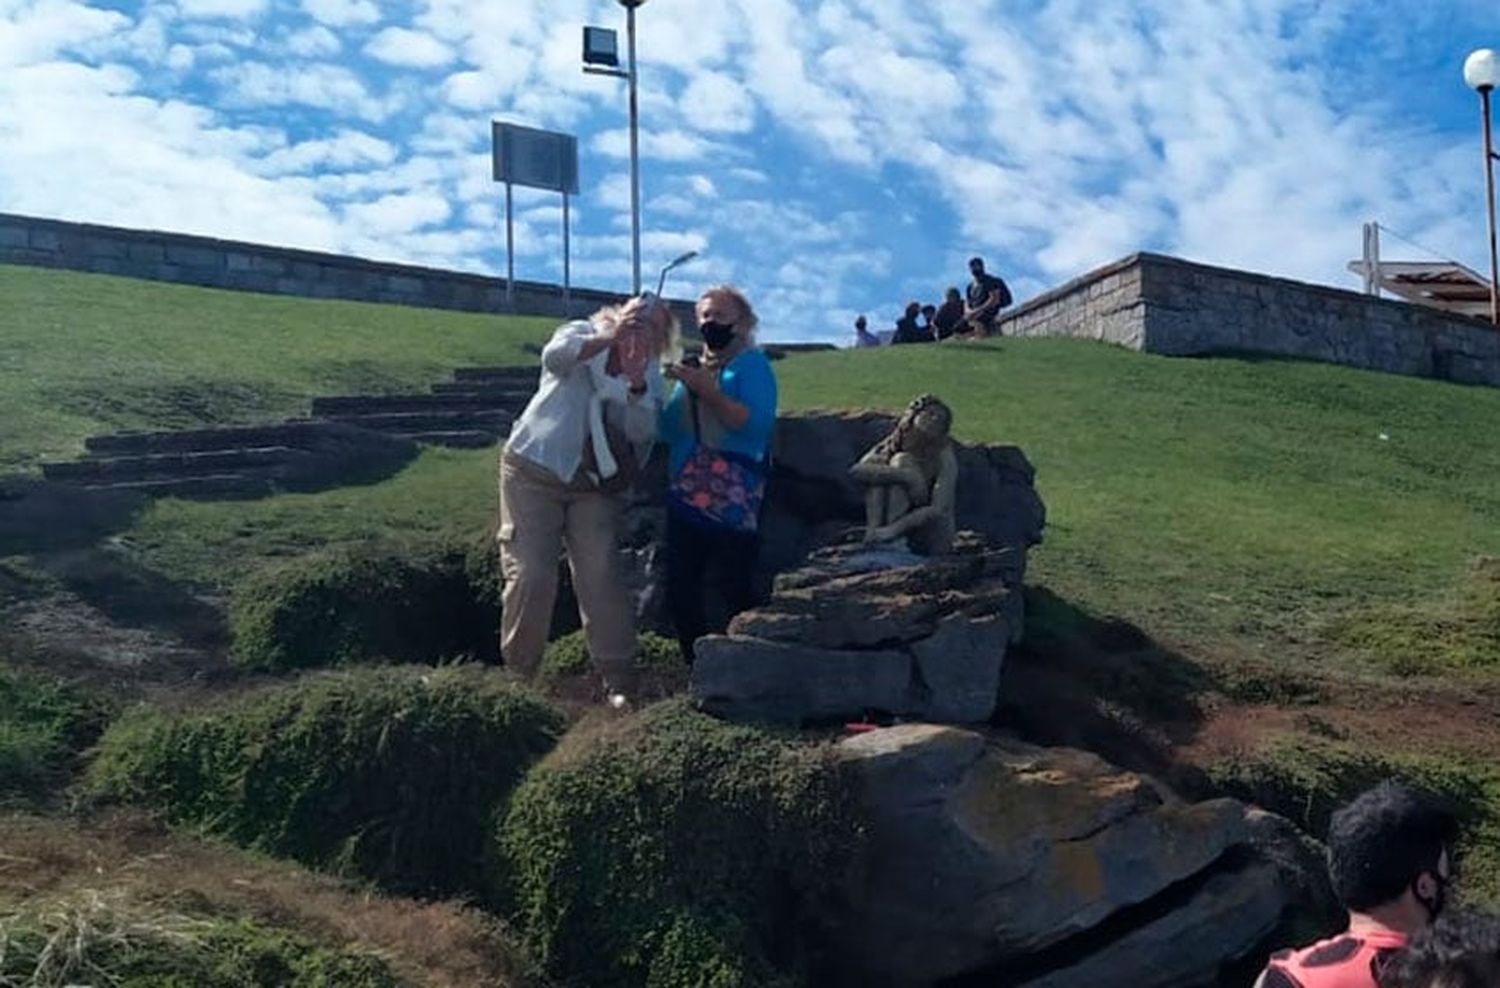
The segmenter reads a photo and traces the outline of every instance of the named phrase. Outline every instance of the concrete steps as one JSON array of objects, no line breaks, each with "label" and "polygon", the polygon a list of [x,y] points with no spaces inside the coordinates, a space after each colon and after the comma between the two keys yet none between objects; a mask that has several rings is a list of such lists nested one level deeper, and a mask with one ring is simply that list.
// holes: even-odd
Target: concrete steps
[{"label": "concrete steps", "polygon": [[120,433],[86,439],[87,455],[79,460],[41,465],[48,480],[97,491],[107,490],[197,499],[259,497],[283,490],[312,490],[387,477],[416,454],[417,443],[479,450],[500,442],[538,387],[539,367],[524,367],[473,367],[456,369],[451,380],[433,385],[428,393],[388,395],[348,395],[313,399],[311,417],[258,426],[234,426],[161,432]]},{"label": "concrete steps", "polygon": [[334,415],[330,420],[383,433],[406,436],[416,433],[460,431],[487,431],[497,435],[507,433],[515,416],[510,411],[481,407],[469,410],[397,411]]},{"label": "concrete steps", "polygon": [[223,476],[245,470],[269,470],[312,455],[309,451],[280,446],[270,446],[196,452],[96,457],[67,462],[42,464],[44,476],[49,480],[93,484],[108,483],[121,484],[163,477]]},{"label": "concrete steps", "polygon": [[329,417],[366,414],[490,410],[509,410],[509,402],[502,402],[481,393],[460,393],[456,394],[421,394],[366,396],[342,396],[313,399],[312,412],[315,417]]}]

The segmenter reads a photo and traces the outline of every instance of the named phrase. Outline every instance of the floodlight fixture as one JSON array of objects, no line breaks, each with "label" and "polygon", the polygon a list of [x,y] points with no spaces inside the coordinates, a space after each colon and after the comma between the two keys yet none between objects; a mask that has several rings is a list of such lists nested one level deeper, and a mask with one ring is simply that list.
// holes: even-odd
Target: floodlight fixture
[{"label": "floodlight fixture", "polygon": [[612,29],[590,26],[584,26],[583,31],[583,60],[585,65],[604,66],[611,68],[619,68],[619,58],[618,33]]}]

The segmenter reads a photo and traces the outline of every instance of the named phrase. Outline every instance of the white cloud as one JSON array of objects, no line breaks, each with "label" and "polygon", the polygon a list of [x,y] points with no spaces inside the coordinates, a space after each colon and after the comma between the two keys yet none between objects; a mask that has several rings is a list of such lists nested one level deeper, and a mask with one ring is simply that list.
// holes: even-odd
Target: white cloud
[{"label": "white cloud", "polygon": [[351,204],[344,209],[344,216],[368,235],[407,233],[445,222],[451,214],[451,207],[445,198],[432,192],[383,196],[374,202]]},{"label": "white cloud", "polygon": [[434,68],[448,64],[454,59],[454,53],[450,47],[428,33],[397,27],[389,27],[377,34],[365,47],[365,53],[378,60],[394,65],[415,68]]},{"label": "white cloud", "polygon": [[297,56],[312,58],[332,56],[342,51],[342,44],[337,35],[321,24],[292,33],[287,39],[287,49]]},{"label": "white cloud", "polygon": [[191,19],[211,19],[242,20],[256,17],[265,12],[268,0],[178,0],[178,5],[183,17]]},{"label": "white cloud", "polygon": [[302,9],[311,18],[330,27],[338,28],[372,24],[380,21],[381,17],[379,7],[371,0],[302,0]]},{"label": "white cloud", "polygon": [[727,74],[709,71],[693,76],[680,98],[680,112],[687,122],[700,130],[721,133],[746,133],[754,127],[754,101],[744,86]]},{"label": "white cloud", "polygon": [[130,20],[116,12],[99,10],[79,3],[54,2],[47,3],[0,4],[0,66],[20,66],[48,60],[65,51],[74,50],[109,37],[129,25]]},{"label": "white cloud", "polygon": [[345,171],[373,166],[387,166],[396,159],[396,149],[387,142],[358,131],[346,130],[330,138],[307,141],[274,151],[258,161],[256,167],[261,174],[276,175],[335,170]]},{"label": "white cloud", "polygon": [[[684,130],[675,129],[661,132],[642,130],[638,136],[641,157],[677,162],[697,161],[707,156],[718,147],[712,142]],[[592,147],[596,152],[614,158],[629,159],[629,131],[625,129],[602,131],[593,138]]]},{"label": "white cloud", "polygon": [[167,53],[166,62],[167,66],[175,71],[185,72],[193,68],[196,61],[195,53],[191,47],[185,45],[177,44],[171,46]]},{"label": "white cloud", "polygon": [[256,107],[302,105],[352,113],[368,120],[380,120],[390,115],[400,102],[398,98],[379,99],[371,95],[359,77],[347,69],[335,65],[317,64],[294,68],[278,67],[264,63],[238,63],[215,71],[212,78],[224,89],[230,103]]}]

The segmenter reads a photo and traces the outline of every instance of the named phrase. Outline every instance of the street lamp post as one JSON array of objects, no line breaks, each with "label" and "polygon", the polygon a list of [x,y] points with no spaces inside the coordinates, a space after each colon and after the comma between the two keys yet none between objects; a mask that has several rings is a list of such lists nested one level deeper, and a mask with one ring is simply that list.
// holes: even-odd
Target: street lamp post
[{"label": "street lamp post", "polygon": [[693,260],[698,257],[698,252],[693,249],[679,256],[671,261],[661,269],[656,293],[657,297],[663,297],[664,287],[667,274],[678,267]]},{"label": "street lamp post", "polygon": [[603,36],[614,32],[602,32],[596,28],[585,28],[585,72],[624,78],[628,81],[632,248],[633,294],[639,295],[641,291],[641,221],[640,198],[638,80],[636,52],[636,10],[647,0],[616,0],[627,12],[627,70],[619,71],[617,57],[612,50],[605,52],[602,46]]},{"label": "street lamp post", "polygon": [[1464,77],[1467,84],[1479,93],[1481,101],[1483,145],[1490,258],[1491,319],[1493,324],[1500,328],[1500,254],[1497,250],[1495,173],[1494,164],[1500,157],[1494,150],[1492,128],[1491,95],[1500,83],[1500,54],[1492,49],[1479,49],[1470,54],[1464,63]]}]

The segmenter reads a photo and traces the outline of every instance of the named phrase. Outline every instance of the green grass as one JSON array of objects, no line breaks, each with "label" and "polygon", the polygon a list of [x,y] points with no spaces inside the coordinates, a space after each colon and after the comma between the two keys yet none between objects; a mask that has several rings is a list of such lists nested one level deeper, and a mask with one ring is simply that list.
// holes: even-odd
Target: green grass
[{"label": "green grass", "polygon": [[339,488],[314,494],[289,494],[261,500],[229,502],[197,502],[167,499],[154,502],[122,536],[125,545],[149,565],[173,577],[225,592],[255,567],[304,554],[316,548],[421,537],[477,537],[497,513],[496,452],[430,449],[395,477],[378,485]]},{"label": "green grass", "polygon": [[263,422],[307,413],[308,398],[320,395],[425,389],[459,365],[529,363],[521,344],[542,339],[554,321],[335,301],[310,300],[205,289],[104,276],[0,265],[4,343],[0,366],[0,472],[34,468],[40,460],[77,455],[87,436],[114,431]]},{"label": "green grass", "polygon": [[17,670],[0,661],[0,805],[41,800],[61,785],[75,766],[80,752],[97,738],[109,719],[108,704],[59,679],[36,672]]},{"label": "green grass", "polygon": [[[920,390],[936,390],[953,405],[961,439],[1019,444],[1034,463],[1050,518],[1046,542],[1033,556],[1032,579],[1091,612],[1123,615],[1152,634],[1206,652],[1353,657],[1398,672],[1486,669],[1500,660],[1485,628],[1439,656],[1408,659],[1407,612],[1451,610],[1473,556],[1500,554],[1500,447],[1491,438],[1500,416],[1500,392],[1299,362],[1233,358],[1189,360],[1147,356],[1080,340],[1006,340],[985,343],[804,355],[778,363],[784,408],[900,407]],[[109,429],[269,418],[302,411],[311,394],[424,385],[460,363],[521,361],[521,342],[540,338],[548,322],[253,295],[0,266],[0,286],[21,333],[0,358],[0,417],[12,424],[0,439],[0,470],[71,452],[84,435]],[[384,484],[241,503],[156,502],[122,535],[125,546],[164,574],[221,592],[255,566],[316,548],[400,535],[475,534],[494,517],[494,452],[430,451]]]},{"label": "green grass", "polygon": [[777,364],[786,408],[859,407],[898,408],[918,392],[932,389],[953,404],[960,439],[1019,444],[1033,462],[1049,518],[1045,544],[1033,556],[1031,579],[1096,612],[1123,614],[1152,633],[1199,645],[1227,644],[1263,652],[1329,641],[1328,623],[1347,610],[1378,603],[1441,597],[1460,581],[1471,556],[1500,552],[1500,447],[1491,438],[1500,417],[1500,392],[1309,363],[1228,358],[1185,360],[1137,354],[1099,344],[1069,340],[1006,340],[983,344],[809,355]]}]

